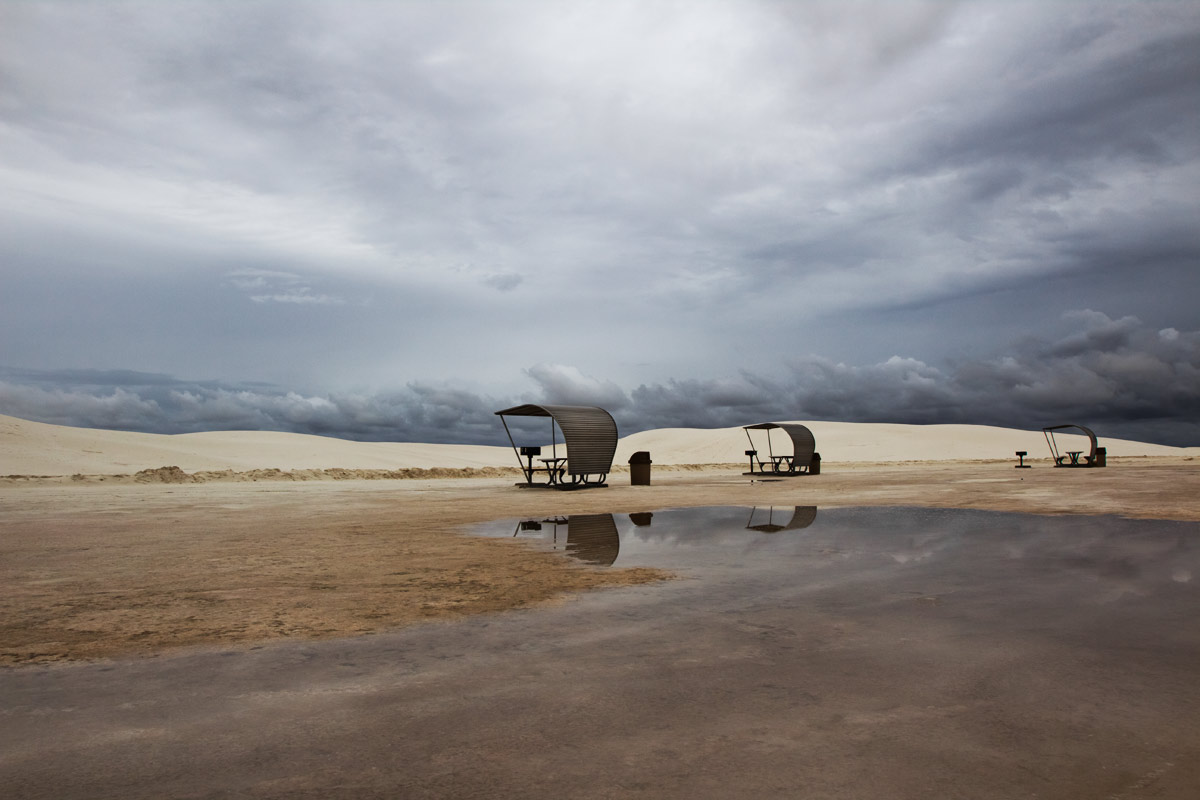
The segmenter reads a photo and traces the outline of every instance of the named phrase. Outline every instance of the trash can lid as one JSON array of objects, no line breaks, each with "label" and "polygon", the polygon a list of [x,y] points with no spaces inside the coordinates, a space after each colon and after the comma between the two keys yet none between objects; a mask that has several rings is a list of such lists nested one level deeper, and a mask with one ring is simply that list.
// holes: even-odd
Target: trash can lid
[{"label": "trash can lid", "polygon": [[637,451],[631,455],[628,464],[648,464],[652,463],[649,451]]}]

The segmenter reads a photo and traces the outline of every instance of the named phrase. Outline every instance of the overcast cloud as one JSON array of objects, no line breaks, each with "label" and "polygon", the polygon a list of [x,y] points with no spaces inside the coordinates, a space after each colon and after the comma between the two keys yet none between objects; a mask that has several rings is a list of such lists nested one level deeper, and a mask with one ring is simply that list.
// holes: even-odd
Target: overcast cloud
[{"label": "overcast cloud", "polygon": [[734,425],[771,419],[981,423],[1029,427],[1067,420],[1105,434],[1200,446],[1200,192],[1200,5],[1193,2],[502,2],[25,2],[0,5],[0,412],[50,422],[164,432],[257,427],[369,439],[497,442],[494,409],[537,400],[605,405],[627,432],[645,427]]}]

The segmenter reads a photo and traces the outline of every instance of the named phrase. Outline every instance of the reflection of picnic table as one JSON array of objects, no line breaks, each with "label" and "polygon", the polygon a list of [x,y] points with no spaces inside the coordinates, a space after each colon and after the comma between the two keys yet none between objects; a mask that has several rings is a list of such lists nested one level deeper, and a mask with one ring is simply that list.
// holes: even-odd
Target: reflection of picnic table
[{"label": "reflection of picnic table", "polygon": [[767,533],[774,533],[785,530],[807,528],[816,518],[817,510],[816,506],[795,506],[790,520],[785,524],[774,523],[773,507],[769,507],[767,521],[759,524],[753,524],[758,507],[752,508],[746,529]]}]

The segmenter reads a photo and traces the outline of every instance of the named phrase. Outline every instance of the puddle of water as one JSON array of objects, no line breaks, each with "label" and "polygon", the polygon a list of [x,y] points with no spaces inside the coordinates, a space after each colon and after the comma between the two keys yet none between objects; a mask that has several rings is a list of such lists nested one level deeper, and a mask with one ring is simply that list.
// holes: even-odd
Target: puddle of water
[{"label": "puddle of water", "polygon": [[966,510],[902,508],[843,508],[820,511],[812,506],[778,507],[699,507],[626,514],[598,514],[499,520],[474,526],[468,532],[475,535],[517,538],[593,565],[654,566],[686,574],[787,571],[800,576],[815,571],[880,577],[883,569],[891,578],[897,570],[970,580],[970,576],[1026,578],[1068,573],[1091,580],[1112,596],[1145,593],[1150,585],[1189,585],[1200,575],[1200,524],[1104,517],[1050,516]]},{"label": "puddle of water", "polygon": [[507,536],[527,541],[543,549],[558,551],[593,565],[653,566],[719,563],[728,555],[744,556],[750,552],[775,549],[771,535],[802,530],[811,526],[817,517],[817,507],[702,507],[624,514],[591,514],[495,521],[478,526],[470,533],[487,536]]}]

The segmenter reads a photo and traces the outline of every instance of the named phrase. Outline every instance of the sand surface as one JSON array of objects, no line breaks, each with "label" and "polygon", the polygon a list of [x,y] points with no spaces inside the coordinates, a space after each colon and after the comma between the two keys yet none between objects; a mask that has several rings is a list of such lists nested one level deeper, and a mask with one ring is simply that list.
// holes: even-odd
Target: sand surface
[{"label": "sand surface", "polygon": [[1200,520],[1200,469],[1195,461],[1177,458],[1114,458],[1104,470],[1014,469],[1011,462],[940,462],[893,464],[848,464],[824,469],[821,475],[753,483],[735,469],[656,469],[652,486],[629,486],[627,477],[607,488],[575,492],[517,489],[509,478],[172,484],[18,483],[0,489],[0,663],[17,664],[159,652],[186,645],[298,638],[317,639],[382,631],[415,622],[528,606],[583,589],[662,580],[670,576],[657,570],[596,569],[510,541],[460,536],[463,525],[491,519],[596,512],[632,512],[701,505],[786,506],[901,505]]}]

